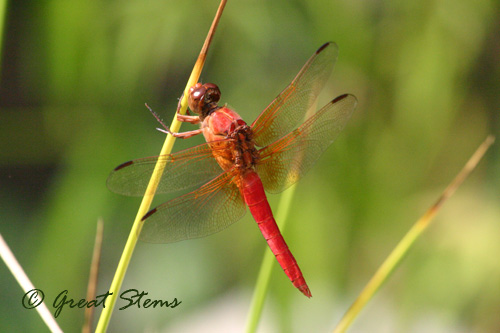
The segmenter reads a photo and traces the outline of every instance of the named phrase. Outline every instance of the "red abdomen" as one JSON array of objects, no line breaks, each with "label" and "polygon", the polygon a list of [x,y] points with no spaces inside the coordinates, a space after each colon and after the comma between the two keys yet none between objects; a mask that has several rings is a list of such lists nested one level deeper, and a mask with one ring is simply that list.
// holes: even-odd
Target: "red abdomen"
[{"label": "red abdomen", "polygon": [[244,175],[241,183],[240,190],[251,212],[269,246],[282,268],[293,284],[297,288],[307,297],[311,297],[310,291],[305,281],[296,261],[282,236],[274,218],[266,197],[262,183],[256,172],[249,170]]}]

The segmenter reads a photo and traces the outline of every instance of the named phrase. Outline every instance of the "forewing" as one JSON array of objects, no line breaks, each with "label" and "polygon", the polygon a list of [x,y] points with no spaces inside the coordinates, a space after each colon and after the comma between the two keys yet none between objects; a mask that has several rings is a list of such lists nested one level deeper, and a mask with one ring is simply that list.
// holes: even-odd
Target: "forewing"
[{"label": "forewing", "polygon": [[130,196],[143,196],[149,182],[157,161],[162,162],[163,174],[157,189],[156,193],[168,193],[198,186],[220,175],[223,171],[216,161],[213,156],[211,147],[205,143],[200,145],[171,154],[159,156],[142,158],[123,163],[115,169],[109,176],[107,180],[107,187],[112,191],[119,194]]},{"label": "forewing", "polygon": [[332,71],[338,54],[338,46],[334,43],[326,43],[318,49],[315,53],[306,63],[289,86],[284,89],[259,116],[252,125],[255,136],[255,141],[257,145],[263,147],[268,145],[287,134],[296,127],[303,119],[307,111],[313,104],[324,86]]},{"label": "forewing", "polygon": [[140,236],[141,241],[156,243],[168,243],[195,238],[203,237],[221,231],[238,220],[245,214],[246,206],[237,186],[232,181],[232,176],[228,173],[224,173],[212,181],[206,184],[195,191],[169,201],[151,210],[144,218],[144,222]]},{"label": "forewing", "polygon": [[332,144],[344,127],[347,122],[350,118],[357,103],[356,97],[347,94],[338,97],[322,108],[305,122],[298,128],[279,140],[268,146],[260,150],[261,159],[257,167],[257,171],[263,183],[266,190],[272,193],[276,193],[285,189],[294,183],[304,175],[311,168],[328,146]]}]

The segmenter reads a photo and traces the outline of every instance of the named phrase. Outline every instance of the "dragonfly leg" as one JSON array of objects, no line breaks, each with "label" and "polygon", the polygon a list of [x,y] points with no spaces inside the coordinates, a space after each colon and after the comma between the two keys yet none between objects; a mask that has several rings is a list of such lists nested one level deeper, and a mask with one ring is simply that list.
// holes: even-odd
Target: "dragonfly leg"
[{"label": "dragonfly leg", "polygon": [[202,129],[192,130],[194,131],[180,132],[172,132],[167,128],[165,129],[157,128],[157,130],[164,133],[169,134],[177,138],[185,139],[190,138],[194,136],[202,133]]},{"label": "dragonfly leg", "polygon": [[[163,130],[162,128],[157,128],[157,130],[164,133],[169,134],[177,138],[183,138],[181,139],[189,138],[198,134],[202,133],[202,129],[195,130],[191,131],[178,133],[170,131],[170,129],[164,123],[158,115],[151,109],[147,103],[145,104],[148,109],[162,126],[163,126]],[[198,122],[199,122],[199,118],[194,116],[184,116],[182,117],[186,117],[191,120],[185,120],[179,119],[179,121],[184,121],[192,123],[196,123],[194,119],[190,119],[193,118],[198,118]]]},{"label": "dragonfly leg", "polygon": [[160,124],[164,127],[167,132],[169,132],[169,130],[168,128],[163,122],[157,113],[152,110],[150,106],[146,103],[145,104],[145,105],[151,113]]},{"label": "dragonfly leg", "polygon": [[182,122],[186,122],[192,124],[198,124],[200,123],[200,119],[199,116],[192,116],[184,115],[177,113],[177,119]]}]

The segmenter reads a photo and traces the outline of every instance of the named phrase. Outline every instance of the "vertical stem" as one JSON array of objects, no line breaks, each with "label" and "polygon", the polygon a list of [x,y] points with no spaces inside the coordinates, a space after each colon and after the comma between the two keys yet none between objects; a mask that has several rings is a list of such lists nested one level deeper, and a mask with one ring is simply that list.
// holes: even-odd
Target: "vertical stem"
[{"label": "vertical stem", "polygon": [[[256,332],[257,326],[259,322],[268,288],[274,260],[274,254],[268,249],[266,249],[259,273],[250,308],[250,311],[247,320],[245,332],[250,333]],[[276,219],[279,229],[283,233],[285,228],[286,222],[295,190],[296,186],[294,185],[283,193],[280,199]]]},{"label": "vertical stem", "polygon": [[[103,221],[100,217],[97,222],[97,226],[93,254],[91,263],[90,267],[89,278],[86,297],[87,300],[95,299],[97,287],[98,276],[100,261],[102,250],[103,226]],[[82,333],[90,333],[93,325],[92,323],[94,315],[95,307],[86,307],[84,315],[84,324],[82,328]]]},{"label": "vertical stem", "polygon": [[[268,288],[271,275],[274,258],[272,251],[266,251],[262,262],[252,300],[250,307],[250,311],[247,320],[245,332],[252,333],[256,331],[262,312],[264,303]],[[290,208],[291,203],[295,192],[296,185],[295,184],[287,190],[281,196],[276,217],[276,221],[282,234],[284,231]],[[299,164],[303,158],[303,153],[295,155],[296,163]],[[306,113],[304,119],[308,119],[315,109],[311,107]]]}]

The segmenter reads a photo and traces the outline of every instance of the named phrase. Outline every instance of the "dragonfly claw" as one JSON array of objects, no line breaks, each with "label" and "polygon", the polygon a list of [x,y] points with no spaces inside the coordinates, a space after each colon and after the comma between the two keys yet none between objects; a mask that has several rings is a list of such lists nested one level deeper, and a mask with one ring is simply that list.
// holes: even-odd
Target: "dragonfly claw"
[{"label": "dragonfly claw", "polygon": [[168,129],[157,128],[155,129],[163,133],[168,134],[172,134],[172,132],[167,128]]}]

